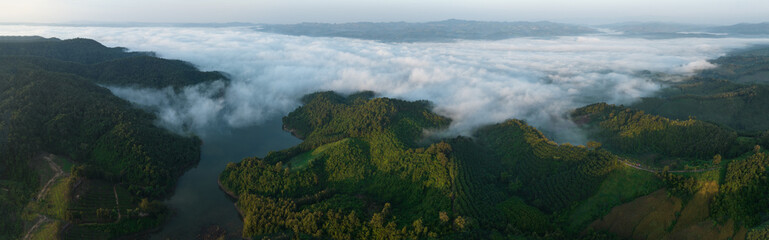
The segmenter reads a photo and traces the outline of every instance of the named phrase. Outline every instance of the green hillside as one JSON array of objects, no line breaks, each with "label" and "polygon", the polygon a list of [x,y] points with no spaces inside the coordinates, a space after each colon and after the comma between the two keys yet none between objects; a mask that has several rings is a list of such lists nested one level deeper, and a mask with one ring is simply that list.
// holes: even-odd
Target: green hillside
[{"label": "green hillside", "polygon": [[87,79],[96,83],[113,86],[132,86],[157,88],[170,87],[179,88],[199,83],[227,79],[221,72],[201,72],[190,64],[182,61],[156,58],[153,53],[139,52],[129,52],[124,48],[108,48],[93,40],[87,39],[77,39],[61,40],[53,38],[48,39],[36,37],[5,37],[0,40],[0,68],[8,72],[21,67],[32,68],[37,67],[53,72],[73,74]]},{"label": "green hillside", "polygon": [[[733,54],[714,60],[719,66],[666,88],[659,94],[628,107],[597,103],[575,109],[570,116],[591,141],[584,145],[558,144],[522,120],[512,119],[478,128],[472,135],[443,138],[428,134],[447,129],[453,121],[432,111],[432,103],[379,97],[371,91],[344,95],[333,92],[318,92],[302,97],[302,105],[283,117],[283,129],[304,141],[295,146],[228,164],[218,178],[221,188],[236,200],[235,205],[243,217],[242,237],[257,239],[763,239],[769,231],[769,151],[769,108],[769,89],[764,80],[768,51],[762,48]],[[195,84],[229,80],[219,72],[201,72],[186,62],[156,58],[152,53],[134,53],[121,48],[109,48],[89,39],[60,40],[35,37],[0,37],[0,215],[0,239],[114,239],[142,239],[161,227],[171,213],[161,201],[172,193],[179,177],[199,161],[202,141],[194,136],[180,136],[154,125],[156,117],[113,95],[101,85],[133,87],[180,89]]]},{"label": "green hillside", "polygon": [[647,114],[643,111],[621,106],[610,105],[603,103],[597,103],[577,109],[572,112],[572,118],[586,129],[591,137],[603,143],[605,147],[620,153],[637,154],[658,154],[669,157],[676,157],[694,159],[698,158],[703,159],[710,158],[717,154],[730,157],[741,153],[737,139],[737,133],[710,123],[693,119],[681,120],[673,120],[655,115]]},{"label": "green hillside", "polygon": [[[594,130],[592,136],[602,138],[603,144],[591,141],[585,147],[553,143],[536,129],[519,120],[510,120],[478,129],[472,138],[461,137],[439,140],[423,139],[425,130],[446,127],[451,121],[431,112],[428,102],[409,102],[385,98],[375,98],[369,91],[346,96],[330,92],[321,92],[305,96],[303,105],[284,118],[284,129],[305,140],[295,147],[270,153],[263,159],[253,157],[228,165],[219,180],[223,188],[237,200],[236,204],[244,218],[243,236],[257,239],[282,237],[348,239],[410,238],[415,239],[519,238],[526,239],[610,239],[614,236],[642,236],[649,239],[716,234],[720,236],[742,237],[763,218],[749,211],[766,212],[762,200],[741,201],[764,195],[764,191],[750,186],[762,186],[763,162],[744,143],[758,140],[739,141],[735,132],[710,123],[694,120],[672,120],[623,107],[601,104],[590,105],[575,111],[575,117],[583,127]],[[686,168],[679,170],[634,168],[628,165],[647,154],[655,154],[685,165],[698,163],[704,158],[708,168]],[[636,231],[615,227],[599,219],[631,217],[624,214],[637,214],[642,217],[629,224],[640,226]],[[666,206],[673,210],[670,215],[654,212]],[[711,221],[711,227],[701,228],[701,223]],[[623,156],[622,163],[610,150]],[[751,180],[745,180],[747,176],[759,176]],[[716,154],[724,157],[713,160]]]},{"label": "green hillside", "polygon": [[91,64],[124,58],[138,56],[150,56],[154,54],[146,52],[127,52],[125,48],[108,48],[94,40],[81,38],[62,40],[55,38],[47,38],[31,36],[29,37],[1,37],[0,55],[9,56],[33,56],[48,59],[86,64]]},{"label": "green hillside", "polygon": [[222,186],[238,199],[237,204],[244,216],[244,236],[252,237],[281,236],[317,237],[338,239],[395,237],[422,238],[486,238],[493,235],[510,236],[536,236],[544,234],[565,234],[560,227],[549,223],[555,218],[553,212],[564,213],[571,206],[592,196],[609,173],[618,167],[614,156],[604,150],[552,143],[537,130],[520,121],[513,120],[482,129],[476,138],[459,137],[422,145],[418,144],[423,130],[446,127],[450,121],[431,112],[427,102],[412,102],[383,98],[373,98],[371,93],[366,92],[344,97],[330,91],[305,96],[303,105],[284,118],[285,128],[306,140],[298,146],[269,154],[264,159],[247,158],[239,163],[230,164],[220,176]]},{"label": "green hillside", "polygon": [[[95,83],[112,83],[95,77],[94,73],[110,74],[123,83],[146,87],[165,87],[177,84],[188,84],[182,74],[170,75],[160,72],[183,73],[190,71],[189,65],[147,56],[143,53],[128,53],[123,49],[107,48],[91,40],[80,39],[66,40],[21,37],[13,38],[3,37],[0,41],[0,190],[0,210],[5,217],[0,220],[0,239],[16,239],[42,216],[48,216],[51,232],[55,233],[67,223],[75,223],[69,229],[90,236],[118,236],[158,226],[166,214],[153,200],[162,199],[172,192],[178,178],[189,168],[198,163],[200,156],[200,140],[195,137],[179,136],[154,125],[155,116],[131,105]],[[142,74],[157,76],[158,81],[142,84],[147,79],[109,68],[142,69],[141,61],[161,67],[147,70]],[[193,75],[190,81],[209,81],[219,79],[210,76],[195,80]],[[50,179],[54,185],[37,195]],[[49,153],[57,159],[52,164],[45,160]],[[54,175],[55,165],[65,168],[61,173]],[[79,227],[79,223],[91,225],[85,230]],[[196,73],[201,77],[210,73]],[[143,206],[140,199],[148,199]]]},{"label": "green hillside", "polygon": [[757,47],[738,51],[711,61],[718,67],[702,71],[687,81],[667,83],[671,86],[657,96],[650,98],[646,98],[631,107],[672,119],[685,120],[693,116],[699,120],[706,121],[725,126],[744,134],[754,135],[759,132],[769,130],[769,103],[769,48],[763,47]]}]

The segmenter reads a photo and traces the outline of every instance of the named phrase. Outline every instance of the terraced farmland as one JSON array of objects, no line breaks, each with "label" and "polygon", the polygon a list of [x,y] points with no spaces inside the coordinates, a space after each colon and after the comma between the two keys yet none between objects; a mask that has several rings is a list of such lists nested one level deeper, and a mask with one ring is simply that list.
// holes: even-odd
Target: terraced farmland
[{"label": "terraced farmland", "polygon": [[[117,211],[118,207],[116,204],[116,195],[112,184],[102,181],[93,181],[87,180],[75,192],[73,203],[68,210],[75,216],[79,216],[80,223],[90,223],[109,222],[117,220],[117,214],[112,214],[111,218],[107,221],[98,218],[97,213],[97,209],[105,209],[113,211]],[[130,199],[130,195],[124,190],[118,195],[121,195],[127,199]],[[131,201],[123,201],[128,204]],[[126,205],[122,209],[130,206]]]}]

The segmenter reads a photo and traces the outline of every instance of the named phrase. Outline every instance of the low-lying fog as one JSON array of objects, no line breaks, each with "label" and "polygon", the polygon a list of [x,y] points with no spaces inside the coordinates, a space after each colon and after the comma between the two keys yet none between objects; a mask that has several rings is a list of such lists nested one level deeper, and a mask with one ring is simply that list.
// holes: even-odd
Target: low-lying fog
[{"label": "low-lying fog", "polygon": [[[676,81],[701,69],[715,67],[705,60],[719,57],[731,50],[757,44],[769,44],[769,39],[749,38],[685,38],[652,40],[605,35],[562,37],[548,39],[520,38],[496,41],[459,41],[447,43],[384,43],[357,39],[298,37],[259,32],[246,28],[118,28],[96,27],[0,26],[0,35],[36,35],[66,39],[80,37],[95,39],[108,47],[122,46],[134,51],[154,51],[161,57],[188,61],[206,71],[223,71],[231,76],[232,81],[228,88],[220,83],[191,86],[178,94],[170,89],[140,89],[120,87],[109,87],[115,94],[135,103],[159,111],[159,124],[177,131],[190,131],[204,135],[206,131],[225,124],[235,128],[257,124],[288,113],[300,104],[298,100],[302,95],[323,90],[332,90],[348,93],[360,90],[372,90],[383,96],[412,100],[427,99],[435,104],[435,111],[454,120],[449,130],[438,134],[444,135],[469,134],[478,126],[514,118],[522,119],[546,132],[551,137],[560,142],[583,143],[584,139],[572,127],[566,116],[571,109],[595,102],[629,104],[658,91],[666,81]],[[652,80],[649,74],[640,74],[646,70],[668,76],[661,79]],[[216,99],[211,96],[224,89],[224,97]]]}]

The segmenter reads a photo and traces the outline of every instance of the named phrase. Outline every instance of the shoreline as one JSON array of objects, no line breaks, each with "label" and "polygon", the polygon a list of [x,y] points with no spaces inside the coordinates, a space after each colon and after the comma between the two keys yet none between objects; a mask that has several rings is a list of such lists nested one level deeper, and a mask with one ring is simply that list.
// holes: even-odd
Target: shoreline
[{"label": "shoreline", "polygon": [[297,138],[297,139],[304,140],[304,137],[300,135],[296,132],[296,129],[290,128],[288,128],[286,124],[283,124],[282,126],[282,130],[288,132],[293,136]]},{"label": "shoreline", "polygon": [[239,197],[235,195],[232,191],[230,191],[223,186],[220,179],[217,179],[217,183],[220,189],[221,190],[231,198],[235,200],[236,202],[239,198]]},{"label": "shoreline", "polygon": [[238,196],[237,196],[232,192],[225,188],[222,184],[220,179],[217,179],[217,183],[221,191],[222,190],[231,200],[235,200],[233,202],[233,204],[238,214],[241,219],[241,221],[243,220],[245,215],[244,214],[242,210],[237,206],[237,202],[239,198]]}]

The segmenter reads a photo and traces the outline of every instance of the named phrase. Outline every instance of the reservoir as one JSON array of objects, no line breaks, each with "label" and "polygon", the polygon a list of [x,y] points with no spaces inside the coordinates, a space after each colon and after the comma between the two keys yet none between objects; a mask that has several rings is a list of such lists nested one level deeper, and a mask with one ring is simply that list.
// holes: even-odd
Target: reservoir
[{"label": "reservoir", "polygon": [[228,239],[241,237],[243,223],[233,205],[233,201],[218,187],[217,180],[219,175],[229,162],[237,162],[246,157],[263,157],[270,151],[278,151],[296,145],[302,141],[282,130],[282,123],[279,117],[257,125],[243,128],[209,131],[202,137],[203,143],[201,150],[201,160],[196,167],[187,171],[179,180],[173,196],[164,203],[175,212],[164,226],[162,231],[153,235],[151,239],[194,239],[200,233],[203,228],[216,224],[227,231]]}]

